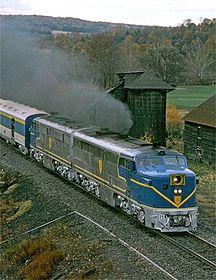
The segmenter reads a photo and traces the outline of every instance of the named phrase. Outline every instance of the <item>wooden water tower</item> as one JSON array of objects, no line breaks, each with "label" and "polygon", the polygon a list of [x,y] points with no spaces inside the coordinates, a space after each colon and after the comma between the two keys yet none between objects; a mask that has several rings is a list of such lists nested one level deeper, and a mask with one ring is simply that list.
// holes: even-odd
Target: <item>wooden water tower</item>
[{"label": "wooden water tower", "polygon": [[129,133],[130,136],[138,138],[145,135],[145,133],[149,133],[153,136],[154,142],[159,143],[164,146],[166,145],[166,96],[168,92],[176,89],[158,78],[151,72],[136,71],[134,72],[128,72],[116,73],[119,77],[119,83],[114,87],[107,92],[111,94],[116,98],[127,104],[132,114],[133,121],[133,125],[130,130]]}]

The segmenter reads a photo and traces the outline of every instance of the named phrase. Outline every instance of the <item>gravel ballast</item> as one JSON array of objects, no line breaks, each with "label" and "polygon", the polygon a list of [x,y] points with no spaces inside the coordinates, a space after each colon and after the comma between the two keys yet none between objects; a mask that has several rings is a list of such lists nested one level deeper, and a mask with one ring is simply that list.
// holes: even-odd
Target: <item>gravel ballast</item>
[{"label": "gravel ballast", "polygon": [[[83,255],[79,256],[79,261],[75,262],[70,252],[70,247],[68,242],[69,238],[75,234],[82,237],[84,248],[88,243],[93,241],[97,243],[101,249],[92,261],[94,264],[94,268],[86,273],[91,273],[96,278],[88,278],[92,279],[173,279],[164,272],[142,257],[142,254],[154,262],[177,279],[184,277],[184,279],[212,279],[214,272],[210,269],[203,270],[200,266],[199,262],[169,243],[159,237],[152,234],[141,225],[121,213],[99,201],[89,194],[61,178],[56,176],[42,166],[11,148],[1,141],[0,144],[0,166],[12,172],[19,172],[21,177],[19,185],[13,193],[6,195],[12,197],[18,201],[27,201],[31,200],[33,206],[21,216],[9,223],[3,225],[1,229],[1,234],[5,240],[8,238],[15,238],[19,240],[35,235],[48,229],[55,228],[57,225],[65,229],[65,235],[63,230],[56,235],[57,244],[61,247],[67,256],[65,260],[59,263],[55,270],[49,279],[57,278],[55,279],[66,279],[75,272],[77,267],[79,267]],[[210,238],[212,243],[216,240],[209,234],[205,234],[204,227],[200,227],[198,232],[204,238]],[[11,275],[7,275],[1,268],[1,279],[11,279]],[[4,242],[1,247],[1,254],[7,250],[8,242]],[[44,226],[23,236],[23,233],[38,227],[44,225]],[[120,242],[119,238],[131,246],[131,248]],[[51,221],[55,221],[52,224],[43,225]],[[53,220],[64,216],[65,217],[56,221]],[[211,220],[207,226],[211,227]],[[82,215],[90,219],[88,220],[81,216]],[[75,211],[81,214],[71,213]],[[101,227],[97,226],[97,222]],[[61,239],[59,235],[63,235]],[[136,249],[140,254],[135,251]]]}]

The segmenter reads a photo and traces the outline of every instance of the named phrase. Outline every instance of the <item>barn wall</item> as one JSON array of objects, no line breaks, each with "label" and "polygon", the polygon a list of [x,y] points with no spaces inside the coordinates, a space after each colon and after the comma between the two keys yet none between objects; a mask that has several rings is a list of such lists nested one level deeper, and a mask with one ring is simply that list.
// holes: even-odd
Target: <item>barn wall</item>
[{"label": "barn wall", "polygon": [[191,158],[192,159],[200,159],[205,162],[208,163],[216,163],[216,128],[210,127],[188,122],[185,122],[184,141],[184,151],[187,157]]},{"label": "barn wall", "polygon": [[127,103],[132,113],[134,125],[130,130],[129,135],[137,138],[144,135],[147,132],[151,133],[154,138],[154,142],[159,142],[165,146],[166,142],[166,93],[159,91],[146,91],[128,90],[127,95]]}]

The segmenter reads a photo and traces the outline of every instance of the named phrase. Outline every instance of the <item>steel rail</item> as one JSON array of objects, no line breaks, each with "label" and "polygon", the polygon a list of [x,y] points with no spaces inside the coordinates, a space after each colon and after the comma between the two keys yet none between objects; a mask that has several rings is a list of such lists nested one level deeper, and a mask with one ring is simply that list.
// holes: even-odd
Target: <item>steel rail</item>
[{"label": "steel rail", "polygon": [[[187,247],[183,245],[178,243],[177,241],[170,237],[157,231],[149,229],[146,229],[153,232],[163,238],[176,245],[176,246],[193,255],[198,259],[202,260],[203,261],[209,265],[215,268],[216,268],[216,264],[213,262],[209,260],[193,250],[188,248]],[[102,229],[106,231],[117,238],[119,241],[121,243],[132,250],[133,251],[137,254],[141,256],[153,264],[165,273],[172,279],[177,279],[174,277],[147,257],[127,243],[123,240],[113,234],[106,229],[89,218],[75,211],[72,212],[90,221],[99,227],[104,228]],[[190,232],[188,232],[191,236],[195,236],[200,240],[201,240],[207,244],[216,248],[216,246],[213,244],[195,235]],[[82,187],[78,184],[74,182],[72,182],[66,178],[63,178],[67,181],[80,188],[81,189],[85,189]],[[120,212],[125,214],[131,218],[135,221],[139,223],[139,221],[131,216],[120,210]],[[18,151],[20,150],[15,147],[11,145],[9,147],[14,148],[14,150]],[[53,173],[57,174],[58,176],[60,175],[56,172]],[[38,161],[32,160],[36,163]],[[97,196],[93,194],[94,198],[95,197]],[[21,153],[20,151],[20,155],[24,155]],[[31,159],[30,157],[27,158]]]},{"label": "steel rail", "polygon": [[[216,263],[213,262],[209,260],[200,254],[189,248],[188,248],[169,236],[166,235],[159,232],[155,232],[154,230],[154,234],[155,233],[164,239],[165,239],[174,244],[179,248],[183,249],[184,251],[188,252],[192,255],[196,257],[196,258],[201,260],[210,266],[216,268]],[[212,245],[211,242],[210,244]],[[215,247],[214,244],[213,246]]]},{"label": "steel rail", "polygon": [[202,242],[207,244],[215,249],[216,249],[216,245],[208,241],[201,237],[200,237],[197,235],[191,232],[188,232],[188,234],[194,237],[195,238],[196,238]]},{"label": "steel rail", "polygon": [[[74,213],[87,220],[107,233],[118,240],[122,245],[126,247],[131,251],[138,255],[145,260],[150,263],[161,271],[165,274],[170,278],[174,280],[179,280],[176,278],[167,271],[150,259],[145,255],[135,248],[128,243],[126,242],[115,234],[114,234],[106,228],[101,225],[85,215],[82,214],[76,211],[74,211]],[[66,204],[68,203],[64,203],[68,206],[70,206]]]}]

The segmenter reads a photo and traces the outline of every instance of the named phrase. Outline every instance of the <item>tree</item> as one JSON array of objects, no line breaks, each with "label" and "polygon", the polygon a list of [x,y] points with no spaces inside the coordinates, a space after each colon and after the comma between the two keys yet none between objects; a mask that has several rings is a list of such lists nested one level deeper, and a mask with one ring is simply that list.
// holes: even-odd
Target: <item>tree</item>
[{"label": "tree", "polygon": [[184,66],[184,80],[185,80],[187,84],[202,84],[209,83],[209,80],[213,78],[214,75],[213,70],[214,72],[215,62],[215,55],[213,49],[215,46],[215,41],[214,43],[209,41],[205,44],[201,40],[197,39],[197,40],[192,42],[191,46],[186,46],[187,51],[186,53]]},{"label": "tree", "polygon": [[121,71],[128,71],[133,70],[138,68],[139,62],[139,51],[138,44],[134,42],[134,37],[131,35],[127,35],[124,40],[119,46],[119,51],[120,55],[119,58],[119,62],[121,69]]},{"label": "tree", "polygon": [[148,49],[141,59],[143,67],[149,70],[149,69],[154,71],[156,75],[158,75],[160,78],[169,83],[177,83],[178,81],[178,75],[182,68],[182,60],[183,60],[182,56],[178,50],[178,49],[172,46],[168,45],[164,45],[162,46],[158,45]]},{"label": "tree", "polygon": [[171,147],[175,144],[180,140],[181,140],[183,133],[183,127],[184,127],[182,119],[183,115],[178,111],[174,105],[170,104],[167,105],[166,114],[166,123],[167,141],[167,145]]},{"label": "tree", "polygon": [[118,70],[119,47],[115,40],[116,33],[114,32],[107,32],[103,33],[97,34],[90,38],[85,47],[91,63],[94,63],[100,73],[100,79],[99,81],[100,87],[105,88],[105,89],[110,87],[113,86],[114,82],[114,78],[115,74]]}]

